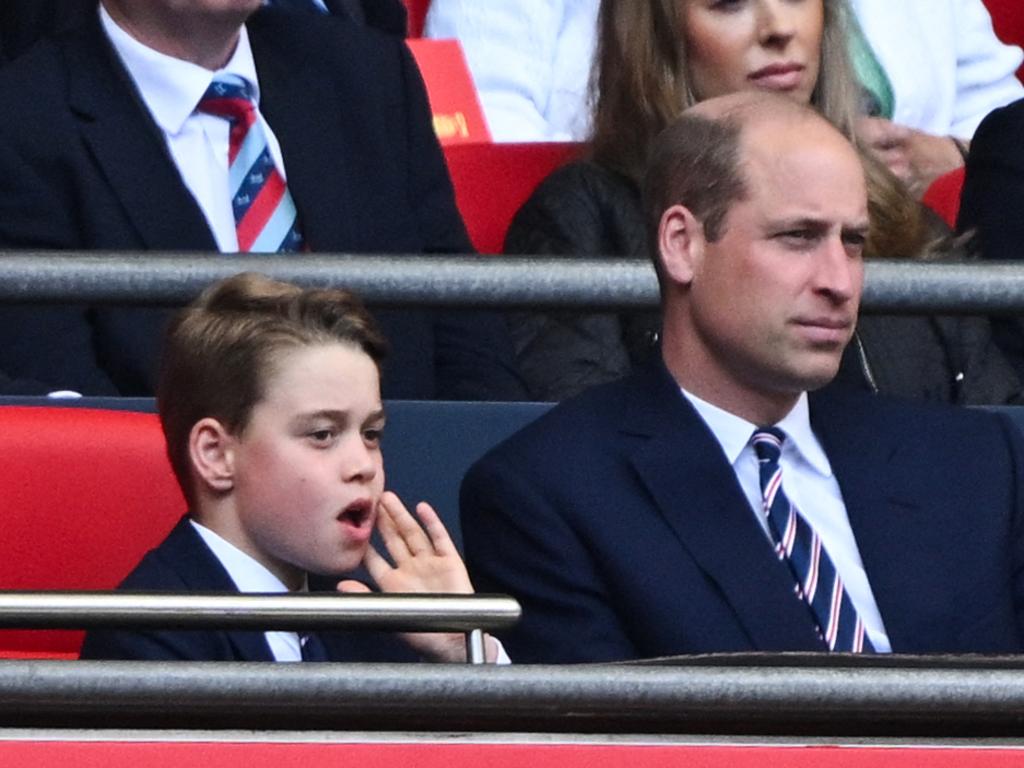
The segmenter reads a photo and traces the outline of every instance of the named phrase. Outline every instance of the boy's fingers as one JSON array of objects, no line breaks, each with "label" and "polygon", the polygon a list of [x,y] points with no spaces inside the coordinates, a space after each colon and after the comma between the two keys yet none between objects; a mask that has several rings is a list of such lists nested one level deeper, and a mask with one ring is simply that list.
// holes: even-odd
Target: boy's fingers
[{"label": "boy's fingers", "polygon": [[374,581],[380,586],[388,574],[392,569],[391,564],[371,545],[369,545],[363,558],[363,562]]},{"label": "boy's fingers", "polygon": [[413,553],[408,544],[398,529],[388,506],[385,502],[385,494],[378,503],[377,528],[388,552],[396,563],[400,562],[412,557]]},{"label": "boy's fingers", "polygon": [[359,581],[352,579],[348,579],[339,582],[336,588],[338,592],[349,593],[368,593],[372,591],[369,586]]},{"label": "boy's fingers", "polygon": [[425,529],[434,550],[438,555],[445,556],[458,555],[457,549],[440,517],[430,504],[421,501],[416,507],[417,516]]},{"label": "boy's fingers", "polygon": [[417,520],[412,516],[396,494],[389,492],[385,492],[380,499],[381,510],[390,520],[405,546],[414,555],[433,553],[433,547],[430,540]]}]

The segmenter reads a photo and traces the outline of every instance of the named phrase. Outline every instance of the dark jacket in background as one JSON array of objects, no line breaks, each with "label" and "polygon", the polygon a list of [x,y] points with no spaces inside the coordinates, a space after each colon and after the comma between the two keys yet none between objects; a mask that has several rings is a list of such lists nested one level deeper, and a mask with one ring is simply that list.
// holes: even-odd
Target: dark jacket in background
[{"label": "dark jacket in background", "polygon": [[[972,140],[959,212],[958,228],[959,232],[973,232],[980,256],[985,260],[1018,261],[1024,258],[1024,99],[995,110],[981,123]],[[1001,316],[992,318],[993,338],[1014,365],[1019,375],[1024,379],[1024,316]]]},{"label": "dark jacket in background", "polygon": [[[1020,401],[1024,393],[1020,379],[992,341],[988,321],[983,318],[924,316],[888,316],[865,314],[860,317],[856,335],[846,351],[835,386],[872,390],[899,397],[962,404],[1003,404]],[[505,253],[623,257],[648,260],[645,227],[639,192],[634,182],[591,161],[580,161],[557,170],[543,182],[514,218],[505,241]],[[509,321],[520,369],[534,399],[561,400],[588,387],[621,377],[653,354],[661,322],[657,312],[589,313],[517,313]]]}]

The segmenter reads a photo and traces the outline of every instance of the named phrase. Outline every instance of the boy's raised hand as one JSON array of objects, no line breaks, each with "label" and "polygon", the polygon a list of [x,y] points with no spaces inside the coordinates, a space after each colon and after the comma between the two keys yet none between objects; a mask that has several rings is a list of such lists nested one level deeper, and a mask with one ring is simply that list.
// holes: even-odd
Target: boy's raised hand
[{"label": "boy's raised hand", "polygon": [[[419,523],[394,493],[385,491],[378,502],[377,526],[389,554],[394,562],[394,567],[372,546],[368,547],[363,564],[384,593],[443,593],[470,594],[474,591],[464,564],[446,529],[437,514],[429,504],[421,502],[415,507]],[[456,633],[408,633],[402,636],[422,655],[438,661],[466,661],[465,635]],[[364,583],[345,579],[337,585],[340,592],[365,592],[370,590]],[[492,661],[498,653],[494,638],[487,637],[487,658]]]}]

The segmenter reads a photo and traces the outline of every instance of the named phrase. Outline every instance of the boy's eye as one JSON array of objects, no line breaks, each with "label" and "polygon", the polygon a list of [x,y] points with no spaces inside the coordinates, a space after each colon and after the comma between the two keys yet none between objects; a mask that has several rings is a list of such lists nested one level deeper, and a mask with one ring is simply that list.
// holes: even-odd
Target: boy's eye
[{"label": "boy's eye", "polygon": [[368,428],[363,431],[363,437],[367,442],[375,445],[379,443],[382,437],[383,431],[381,428]]},{"label": "boy's eye", "polygon": [[332,441],[336,434],[333,429],[324,428],[322,429],[314,430],[308,433],[308,436],[313,442],[325,444]]}]

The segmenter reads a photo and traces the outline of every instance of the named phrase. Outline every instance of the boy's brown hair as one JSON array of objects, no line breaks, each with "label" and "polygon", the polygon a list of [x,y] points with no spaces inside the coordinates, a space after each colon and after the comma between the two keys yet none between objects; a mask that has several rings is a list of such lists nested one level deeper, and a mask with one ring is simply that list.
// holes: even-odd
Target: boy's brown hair
[{"label": "boy's brown hair", "polygon": [[166,333],[157,390],[157,403],[170,462],[188,502],[194,503],[189,456],[189,437],[192,427],[203,418],[215,418],[233,435],[244,431],[254,406],[265,396],[265,385],[283,349],[341,342],[358,347],[380,366],[388,347],[373,318],[354,294],[340,289],[305,289],[255,273],[243,273],[211,285],[197,299],[174,317]]}]

